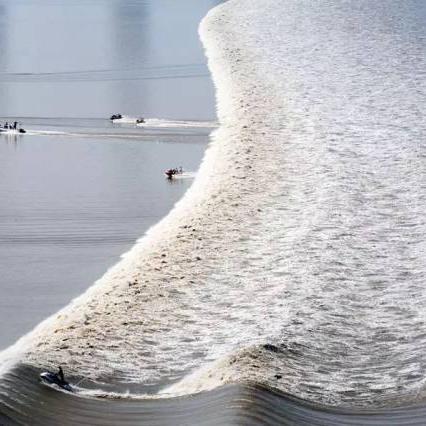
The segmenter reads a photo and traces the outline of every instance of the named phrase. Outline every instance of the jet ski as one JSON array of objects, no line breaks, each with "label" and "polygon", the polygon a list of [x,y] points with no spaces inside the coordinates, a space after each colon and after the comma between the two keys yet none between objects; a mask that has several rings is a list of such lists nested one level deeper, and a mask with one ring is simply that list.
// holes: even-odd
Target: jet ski
[{"label": "jet ski", "polygon": [[118,120],[122,119],[124,117],[120,114],[113,114],[110,118],[111,121]]},{"label": "jet ski", "polygon": [[42,383],[49,385],[54,385],[69,392],[74,392],[74,390],[70,384],[64,380],[61,379],[57,373],[53,373],[53,372],[48,371],[40,374],[40,379],[41,377]]}]

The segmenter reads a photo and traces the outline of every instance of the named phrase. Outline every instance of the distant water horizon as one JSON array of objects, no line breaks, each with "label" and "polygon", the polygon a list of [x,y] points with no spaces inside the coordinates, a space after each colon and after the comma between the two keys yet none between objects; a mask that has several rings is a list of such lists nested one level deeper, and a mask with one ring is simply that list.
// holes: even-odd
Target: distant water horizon
[{"label": "distant water horizon", "polygon": [[33,0],[29,1],[0,0],[0,116],[59,118],[67,117],[100,118],[119,112],[135,116],[142,116],[177,119],[215,120],[214,92],[197,32],[197,25],[208,9],[220,2],[216,0],[185,1],[184,5],[172,0],[148,1],[137,0],[120,2],[112,0],[66,2],[62,1]]}]

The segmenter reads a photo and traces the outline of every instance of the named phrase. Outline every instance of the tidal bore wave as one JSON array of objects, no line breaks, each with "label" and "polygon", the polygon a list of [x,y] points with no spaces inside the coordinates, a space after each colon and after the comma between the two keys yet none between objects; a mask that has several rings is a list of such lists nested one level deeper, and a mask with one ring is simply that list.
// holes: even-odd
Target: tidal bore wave
[{"label": "tidal bore wave", "polygon": [[105,398],[84,397],[57,391],[47,387],[35,380],[41,370],[30,366],[20,366],[9,372],[0,383],[0,422],[3,426],[22,425],[46,426],[53,425],[136,425],[158,426],[163,425],[238,425],[323,425],[423,425],[426,414],[426,408],[422,406],[413,406],[402,409],[372,410],[347,410],[323,407],[256,384],[235,385],[226,385],[211,391],[189,396],[162,399],[136,398],[114,398],[113,394],[105,394]]},{"label": "tidal bore wave", "polygon": [[[212,10],[201,24],[201,34],[217,90],[219,126],[215,133],[193,186],[168,216],[148,232],[128,254],[85,293],[2,354],[0,403],[5,423],[56,424],[58,412],[72,424],[215,424],[378,425],[425,424],[426,317],[426,268],[425,123],[420,110],[425,94],[424,1],[359,1],[233,0]],[[37,381],[39,370],[62,365],[75,384],[83,380],[80,394],[72,395],[43,388]]]}]

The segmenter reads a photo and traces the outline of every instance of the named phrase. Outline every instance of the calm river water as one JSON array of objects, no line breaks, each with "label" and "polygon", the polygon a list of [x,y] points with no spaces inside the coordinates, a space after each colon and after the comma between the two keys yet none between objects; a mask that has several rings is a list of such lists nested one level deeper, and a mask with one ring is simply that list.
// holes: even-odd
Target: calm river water
[{"label": "calm river water", "polygon": [[[199,127],[196,122],[215,120],[214,93],[197,30],[200,18],[219,1],[198,0],[122,1],[107,0],[69,1],[59,0],[0,0],[0,122],[19,120],[30,133],[15,138],[0,135],[0,348],[5,348],[89,286],[120,258],[147,229],[165,215],[191,184],[191,177],[171,184],[164,179],[163,169],[182,165],[187,171],[196,172],[212,129]],[[141,128],[112,125],[107,118],[116,112],[164,120],[159,127]],[[188,126],[170,123],[166,120],[194,120]]]}]

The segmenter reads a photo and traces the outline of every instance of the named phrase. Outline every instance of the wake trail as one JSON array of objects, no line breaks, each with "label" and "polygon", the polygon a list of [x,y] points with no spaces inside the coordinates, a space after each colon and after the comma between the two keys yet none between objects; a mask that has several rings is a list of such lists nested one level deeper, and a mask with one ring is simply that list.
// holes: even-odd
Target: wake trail
[{"label": "wake trail", "polygon": [[[144,123],[136,124],[136,118],[126,116],[118,122],[113,123],[111,128],[108,121],[103,120],[103,124],[109,124],[101,129],[97,127],[90,128],[90,132],[86,131],[73,131],[51,130],[27,128],[25,136],[53,136],[86,137],[96,137],[115,138],[113,137],[136,139],[142,136],[147,136],[147,131],[166,130],[170,130],[177,129],[182,131],[196,129],[205,130],[217,128],[218,123],[211,121],[170,120],[164,119],[146,119]],[[67,127],[72,129],[72,124],[66,124],[61,127]],[[118,129],[129,130],[124,133]],[[54,122],[50,127],[55,127]]]}]

